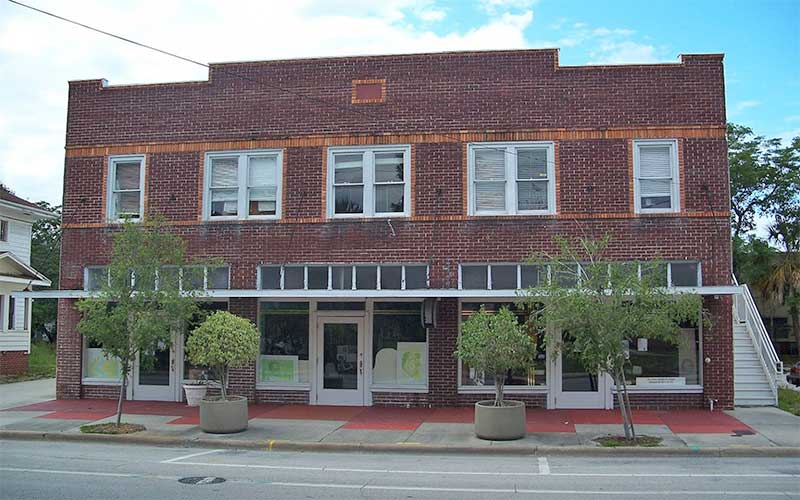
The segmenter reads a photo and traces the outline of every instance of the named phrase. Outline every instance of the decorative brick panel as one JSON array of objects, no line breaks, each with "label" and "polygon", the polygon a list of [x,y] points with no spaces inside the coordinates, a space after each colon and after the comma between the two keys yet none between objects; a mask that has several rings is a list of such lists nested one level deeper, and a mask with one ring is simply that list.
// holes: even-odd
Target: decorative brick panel
[{"label": "decorative brick panel", "polygon": [[0,375],[18,375],[27,373],[29,365],[28,362],[28,353],[21,351],[0,351]]}]

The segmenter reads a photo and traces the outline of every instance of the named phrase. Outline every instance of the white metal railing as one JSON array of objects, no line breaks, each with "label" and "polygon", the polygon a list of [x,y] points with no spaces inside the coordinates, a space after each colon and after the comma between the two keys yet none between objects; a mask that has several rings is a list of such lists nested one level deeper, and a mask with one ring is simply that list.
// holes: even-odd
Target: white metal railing
[{"label": "white metal railing", "polygon": [[[779,381],[783,381],[785,376],[782,362],[777,353],[766,329],[750,290],[747,284],[740,285],[741,293],[735,296],[735,316],[737,320],[745,325],[760,361],[766,373],[770,387],[777,400],[777,389]],[[734,283],[738,284],[734,275]]]}]

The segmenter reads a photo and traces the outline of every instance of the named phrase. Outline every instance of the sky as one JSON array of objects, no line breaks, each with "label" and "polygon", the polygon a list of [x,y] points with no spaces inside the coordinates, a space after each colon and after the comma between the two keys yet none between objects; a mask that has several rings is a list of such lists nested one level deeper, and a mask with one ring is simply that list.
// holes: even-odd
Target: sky
[{"label": "sky", "polygon": [[[281,59],[303,57],[493,49],[559,48],[561,65],[677,62],[680,53],[725,53],[726,95],[729,121],[750,126],[759,134],[788,140],[800,131],[800,0],[616,0],[612,2],[588,0],[260,0],[144,0],[140,1],[88,0],[20,0],[47,11],[204,62]],[[68,80],[106,78],[110,84],[148,83],[207,79],[207,70],[63,22],[0,0],[0,181],[10,186],[18,195],[30,200],[61,204]]]}]

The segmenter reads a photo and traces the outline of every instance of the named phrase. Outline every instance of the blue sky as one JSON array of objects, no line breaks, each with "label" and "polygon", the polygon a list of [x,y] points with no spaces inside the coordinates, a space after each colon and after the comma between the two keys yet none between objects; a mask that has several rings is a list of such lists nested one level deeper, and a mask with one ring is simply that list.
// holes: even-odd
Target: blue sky
[{"label": "blue sky", "polygon": [[[322,0],[268,1],[246,0],[142,0],[138,2],[99,0],[29,0],[31,5],[204,61],[253,60],[298,57],[461,50],[559,47],[562,65],[676,62],[680,53],[725,53],[728,120],[750,126],[763,135],[787,139],[800,133],[800,0],[702,1],[477,0],[472,2],[449,0]],[[112,84],[206,79],[206,71],[51,19],[0,0],[0,147],[0,179],[28,199],[60,203],[68,80],[105,77]]]}]

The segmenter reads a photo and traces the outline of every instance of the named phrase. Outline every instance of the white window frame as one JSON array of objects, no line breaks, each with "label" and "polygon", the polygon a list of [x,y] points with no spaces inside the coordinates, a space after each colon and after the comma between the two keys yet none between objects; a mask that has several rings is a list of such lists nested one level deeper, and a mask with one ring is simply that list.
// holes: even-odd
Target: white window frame
[{"label": "white window frame", "polygon": [[[409,217],[411,213],[411,145],[364,146],[330,147],[327,153],[327,216],[332,219]],[[374,157],[376,153],[392,153],[390,152],[404,153],[404,171],[403,175],[404,195],[404,212],[375,212],[375,166]],[[335,158],[336,154],[363,154],[363,212],[356,214],[335,214],[335,193],[334,188]]]},{"label": "white window frame", "polygon": [[[555,200],[556,199],[554,141],[527,141],[525,142],[485,142],[468,144],[468,215],[490,215],[550,215],[556,213]],[[517,169],[517,149],[545,148],[547,152],[547,163],[546,167],[548,187],[547,192],[547,210],[518,210]],[[479,149],[503,149],[506,155],[505,168],[505,210],[480,211],[476,209],[475,168],[475,152]]]},{"label": "white window frame", "polygon": [[[340,291],[343,296],[348,296],[348,291],[365,290],[381,290],[381,267],[401,267],[401,287],[388,289],[389,290],[423,290],[430,287],[430,265],[422,263],[381,263],[329,264],[319,263],[317,264],[260,264],[257,266],[256,281],[256,289],[262,290],[261,274],[264,267],[280,268],[280,285],[279,290],[309,290],[308,283],[308,267],[327,267],[327,282],[326,287],[318,290]],[[410,289],[406,287],[406,267],[425,267],[426,273],[426,288],[416,288]],[[375,288],[366,288],[358,289],[356,283],[356,267],[376,267],[376,279]],[[304,283],[303,288],[299,289],[294,288],[290,289],[285,288],[285,271],[286,267],[296,268],[302,266],[304,273]],[[342,267],[351,268],[351,287],[348,289],[333,288],[332,267]]]},{"label": "white window frame", "polygon": [[[125,220],[133,222],[138,222],[142,221],[144,216],[145,187],[145,169],[146,155],[115,155],[108,158],[108,173],[106,209],[107,219],[110,222],[121,222]],[[116,177],[116,165],[119,163],[129,163],[127,162],[139,161],[140,170],[139,177],[139,192],[140,196],[139,203],[139,216],[125,219],[118,217],[114,210],[114,181]]]},{"label": "white window frame", "polygon": [[0,242],[5,242],[9,241],[10,223],[7,219],[0,219]]},{"label": "white window frame", "polygon": [[[675,213],[680,212],[680,184],[677,139],[638,139],[633,141],[634,202],[635,213],[639,214],[660,213]],[[671,208],[642,208],[641,201],[639,152],[641,146],[669,146],[671,158],[670,158],[672,181],[670,184],[670,198]]]},{"label": "white window frame", "polygon": [[[204,166],[203,195],[203,220],[208,221],[243,220],[275,220],[281,218],[282,211],[283,165],[283,149],[263,149],[259,150],[214,151],[205,153]],[[248,199],[249,195],[249,185],[248,158],[256,156],[272,156],[276,156],[277,173],[276,208],[276,215],[249,215]],[[212,163],[213,158],[224,158],[238,156],[237,187],[237,216],[211,216],[211,199],[210,190]]]}]

